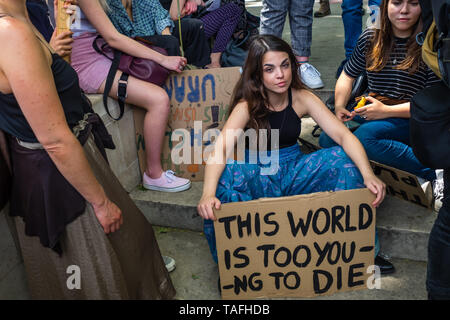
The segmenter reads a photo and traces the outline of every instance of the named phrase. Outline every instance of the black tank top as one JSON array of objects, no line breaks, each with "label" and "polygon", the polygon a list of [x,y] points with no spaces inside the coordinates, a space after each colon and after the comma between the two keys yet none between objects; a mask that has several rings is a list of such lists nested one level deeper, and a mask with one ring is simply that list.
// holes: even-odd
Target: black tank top
[{"label": "black tank top", "polygon": [[[52,54],[52,63],[51,68],[59,97],[61,101],[67,122],[70,128],[76,125],[83,117],[84,112],[88,111],[90,107],[82,97],[77,74],[72,67],[57,54]],[[16,99],[13,94],[4,94],[0,92],[0,129],[4,130],[5,132],[26,142],[38,142],[38,141],[26,119]]]},{"label": "black tank top", "polygon": [[297,138],[299,137],[301,130],[301,120],[295,111],[292,106],[292,94],[290,88],[288,92],[288,97],[289,101],[288,106],[283,110],[278,112],[272,111],[269,115],[269,122],[272,129],[279,129],[279,148],[284,148],[289,147],[297,143]]}]

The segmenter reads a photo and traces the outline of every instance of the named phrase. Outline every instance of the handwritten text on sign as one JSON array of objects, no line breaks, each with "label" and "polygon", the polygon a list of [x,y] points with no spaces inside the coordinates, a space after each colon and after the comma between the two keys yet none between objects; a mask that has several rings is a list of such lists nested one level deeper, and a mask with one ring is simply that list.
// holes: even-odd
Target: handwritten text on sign
[{"label": "handwritten text on sign", "polygon": [[[163,86],[170,99],[170,113],[165,135],[161,159],[164,170],[173,170],[180,176],[195,181],[203,181],[204,169],[204,150],[212,143],[214,138],[218,135],[226,120],[232,93],[240,75],[240,68],[218,68],[203,70],[186,70],[178,74],[172,73]],[[145,152],[143,140],[143,121],[145,113],[141,111],[134,111],[136,134],[136,140],[142,173],[145,168]],[[183,163],[179,163],[172,158],[172,150],[176,147],[183,150],[189,146],[189,156],[183,154]]]},{"label": "handwritten text on sign", "polygon": [[263,297],[284,297],[288,296],[305,297],[364,288],[370,275],[367,271],[374,261],[374,243],[375,209],[371,206],[374,196],[366,189],[355,190],[297,196],[224,204],[221,209],[215,211],[216,215],[215,227],[222,292],[222,297],[226,299],[235,299]]},{"label": "handwritten text on sign", "polygon": [[416,176],[410,173],[372,161],[369,161],[376,176],[386,183],[386,193],[389,195],[395,196],[404,200],[408,201],[426,208],[431,208],[431,202],[425,194]]}]

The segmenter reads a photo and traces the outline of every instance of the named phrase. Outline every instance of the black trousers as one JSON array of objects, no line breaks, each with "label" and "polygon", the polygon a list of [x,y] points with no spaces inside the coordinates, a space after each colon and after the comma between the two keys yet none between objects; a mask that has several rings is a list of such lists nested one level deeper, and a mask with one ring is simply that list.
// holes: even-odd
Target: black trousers
[{"label": "black trousers", "polygon": [[444,170],[444,196],[443,205],[439,212],[436,220],[430,234],[428,248],[427,282],[426,282],[429,299],[450,300],[450,168]]},{"label": "black trousers", "polygon": [[[201,68],[210,63],[210,47],[203,30],[203,24],[199,19],[187,18],[183,18],[181,21],[181,29],[184,54],[187,59],[188,63]],[[180,41],[178,21],[174,21],[175,27],[172,32],[172,35],[161,35],[147,36],[145,37],[157,46],[166,49],[170,56],[181,56],[180,45]]]}]

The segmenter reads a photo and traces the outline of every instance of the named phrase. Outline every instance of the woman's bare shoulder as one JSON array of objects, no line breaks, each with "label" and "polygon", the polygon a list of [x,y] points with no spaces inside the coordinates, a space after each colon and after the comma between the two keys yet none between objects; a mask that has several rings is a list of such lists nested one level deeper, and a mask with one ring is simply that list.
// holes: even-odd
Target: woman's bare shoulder
[{"label": "woman's bare shoulder", "polygon": [[309,114],[309,107],[318,103],[322,101],[314,94],[314,93],[307,89],[292,89],[292,105],[294,109],[299,116],[303,116],[307,114]]},{"label": "woman's bare shoulder", "polygon": [[243,128],[248,121],[250,116],[248,105],[247,101],[243,100],[240,100],[233,109],[227,121],[227,125],[232,127],[236,127]]},{"label": "woman's bare shoulder", "polygon": [[20,37],[19,38],[27,36],[31,31],[27,23],[8,15],[0,17],[0,38],[6,37],[10,38],[8,42],[14,41],[16,37]]},{"label": "woman's bare shoulder", "polygon": [[237,106],[235,106],[233,111],[235,110],[239,110],[239,112],[244,112],[244,111],[248,113],[249,109],[248,111],[248,102],[245,100],[241,100],[235,105]]},{"label": "woman's bare shoulder", "polygon": [[300,100],[305,100],[317,98],[315,94],[309,90],[307,89],[292,89],[292,95],[293,99]]},{"label": "woman's bare shoulder", "polygon": [[[27,23],[15,18],[9,16],[5,16],[0,19],[0,43],[2,43],[2,49],[0,53],[0,56],[6,56],[7,53],[13,53],[9,51],[20,52],[23,50],[30,50],[36,43],[36,36],[33,32],[31,28]],[[14,55],[8,54],[7,59],[13,59],[18,56]]]}]

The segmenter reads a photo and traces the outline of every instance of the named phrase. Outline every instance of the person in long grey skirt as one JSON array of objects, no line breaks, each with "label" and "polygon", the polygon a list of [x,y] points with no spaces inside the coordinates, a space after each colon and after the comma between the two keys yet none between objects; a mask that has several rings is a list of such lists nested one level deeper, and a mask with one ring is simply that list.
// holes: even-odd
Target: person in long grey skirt
[{"label": "person in long grey skirt", "polygon": [[16,228],[24,262],[29,290],[33,299],[172,299],[176,294],[161,254],[152,227],[127,194],[105,160],[104,146],[113,147],[110,137],[98,115],[94,113],[81,91],[76,73],[67,62],[57,55],[39,32],[33,27],[26,11],[26,0],[0,0],[0,41],[3,45],[0,54],[0,129],[7,135],[12,171],[10,214],[15,217]]}]

